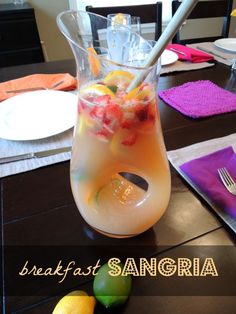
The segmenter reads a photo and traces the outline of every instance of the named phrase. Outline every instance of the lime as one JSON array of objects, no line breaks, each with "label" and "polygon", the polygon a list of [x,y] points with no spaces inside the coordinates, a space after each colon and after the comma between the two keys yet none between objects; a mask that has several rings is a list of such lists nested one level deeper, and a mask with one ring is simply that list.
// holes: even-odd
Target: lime
[{"label": "lime", "polygon": [[94,297],[90,296],[88,296],[86,292],[78,290],[77,290],[70,293],[65,296],[59,301],[54,309],[52,314],[93,314],[96,302]]},{"label": "lime", "polygon": [[131,289],[132,280],[130,275],[124,276],[121,275],[117,276],[111,276],[109,273],[110,269],[108,264],[104,264],[99,270],[94,280],[93,287],[94,294],[97,300],[106,307],[114,307],[123,304],[128,299]]}]

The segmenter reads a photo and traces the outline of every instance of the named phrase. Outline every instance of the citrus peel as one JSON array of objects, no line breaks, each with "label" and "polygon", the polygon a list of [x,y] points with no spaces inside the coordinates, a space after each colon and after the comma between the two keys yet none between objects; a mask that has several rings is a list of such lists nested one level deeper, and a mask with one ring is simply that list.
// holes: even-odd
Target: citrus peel
[{"label": "citrus peel", "polygon": [[114,97],[115,95],[112,91],[111,89],[104,85],[100,84],[94,84],[80,90],[80,93],[83,94],[90,94],[98,96],[101,95],[109,95],[110,97]]},{"label": "citrus peel", "polygon": [[231,16],[236,16],[236,9],[235,9],[231,12]]},{"label": "citrus peel", "polygon": [[134,77],[134,75],[129,72],[121,70],[115,70],[110,72],[109,72],[103,80],[103,83],[106,85],[114,85],[118,87],[118,88],[122,87],[123,88],[128,87],[128,86],[133,79]]},{"label": "citrus peel", "polygon": [[100,62],[96,56],[97,56],[97,54],[94,48],[93,47],[90,47],[86,49],[91,53],[88,54],[88,58],[90,66],[91,71],[94,77],[98,77],[100,73],[101,69],[101,65]]}]

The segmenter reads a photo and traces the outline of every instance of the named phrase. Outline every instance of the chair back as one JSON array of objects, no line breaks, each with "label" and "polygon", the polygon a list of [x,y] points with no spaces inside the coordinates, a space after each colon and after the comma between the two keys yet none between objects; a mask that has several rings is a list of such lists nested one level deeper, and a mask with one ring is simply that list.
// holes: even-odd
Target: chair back
[{"label": "chair back", "polygon": [[155,30],[154,39],[157,40],[160,36],[162,32],[162,2],[158,2],[154,4],[140,5],[126,6],[104,7],[96,7],[88,6],[86,7],[86,11],[101,15],[102,16],[107,17],[108,14],[112,14],[119,13],[129,14],[132,16],[139,16],[141,21],[141,23],[154,23],[155,25]]},{"label": "chair back", "polygon": [[[232,4],[233,0],[218,0],[214,1],[199,1],[193,10],[189,15],[188,20],[195,19],[203,19],[208,18],[206,19],[222,17],[223,19],[223,23],[221,32],[218,36],[202,37],[187,39],[181,39],[181,29],[177,32],[172,41],[173,43],[186,44],[201,42],[213,42],[218,39],[228,37],[230,24],[230,16],[232,9]],[[181,4],[181,2],[177,0],[172,0],[172,16],[173,16]]]}]

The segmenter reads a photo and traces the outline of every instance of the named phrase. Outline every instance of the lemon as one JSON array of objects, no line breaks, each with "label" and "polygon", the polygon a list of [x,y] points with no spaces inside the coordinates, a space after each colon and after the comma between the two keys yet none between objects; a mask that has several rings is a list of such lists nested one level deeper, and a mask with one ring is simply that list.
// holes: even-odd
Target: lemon
[{"label": "lemon", "polygon": [[86,118],[82,116],[80,116],[80,119],[77,133],[80,134],[84,133],[84,132],[86,128],[86,123],[87,125],[86,120]]},{"label": "lemon", "polygon": [[114,24],[124,24],[122,25],[126,24],[126,22],[124,14],[120,13],[119,13],[117,14],[116,14],[113,21],[114,21]]},{"label": "lemon", "polygon": [[110,144],[110,149],[113,154],[116,155],[122,152],[120,149],[120,145],[122,138],[120,133],[118,132],[116,132],[113,136],[111,141]]},{"label": "lemon", "polygon": [[70,293],[65,296],[59,301],[54,309],[52,314],[93,314],[96,302],[94,297],[90,296],[88,296],[86,292],[78,290],[77,290]]},{"label": "lemon", "polygon": [[120,276],[113,276],[109,275],[109,268],[108,264],[104,264],[98,271],[97,275],[96,275],[94,280],[93,287],[94,294],[97,300],[106,307],[114,307],[125,303],[129,296],[131,289],[132,280],[130,275],[124,276],[118,275]]},{"label": "lemon", "polygon": [[132,100],[134,97],[135,99],[135,97],[138,93],[140,89],[139,85],[138,87],[135,88],[128,93],[124,98],[126,100]]},{"label": "lemon", "polygon": [[83,94],[91,94],[97,96],[108,95],[112,97],[116,96],[115,95],[112,91],[111,89],[104,85],[100,84],[94,84],[80,90],[80,93]]},{"label": "lemon", "polygon": [[236,16],[236,9],[235,9],[231,12],[231,16]]},{"label": "lemon", "polygon": [[126,71],[120,70],[116,70],[109,72],[107,75],[103,80],[104,84],[107,85],[114,85],[118,87],[123,88],[127,87],[133,79],[134,77],[135,76],[131,73]]},{"label": "lemon", "polygon": [[138,93],[135,98],[138,100],[147,101],[151,101],[155,96],[155,94],[153,90],[145,89],[147,90],[143,90]]}]

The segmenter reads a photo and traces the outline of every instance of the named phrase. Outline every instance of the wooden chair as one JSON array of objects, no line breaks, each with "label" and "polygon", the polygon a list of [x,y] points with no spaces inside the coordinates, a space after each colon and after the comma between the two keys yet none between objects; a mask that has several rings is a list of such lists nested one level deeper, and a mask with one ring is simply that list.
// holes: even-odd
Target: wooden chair
[{"label": "wooden chair", "polygon": [[86,11],[98,14],[102,16],[107,17],[108,14],[120,13],[124,13],[129,14],[132,16],[138,16],[140,17],[141,23],[155,23],[155,34],[154,39],[157,40],[160,36],[162,32],[162,2],[158,2],[154,4],[142,5],[127,6],[105,7],[96,7],[88,6],[86,7]]},{"label": "wooden chair", "polygon": [[[213,42],[218,39],[228,37],[230,24],[230,14],[232,10],[232,4],[233,0],[218,0],[216,1],[199,1],[193,10],[189,15],[188,20],[195,19],[202,19],[206,18],[209,19],[219,17],[223,17],[222,33],[218,36],[193,38],[189,39],[181,39],[181,28],[176,34],[172,41],[173,43],[186,44],[201,42]],[[172,16],[173,16],[181,4],[178,0],[172,0]]]}]

